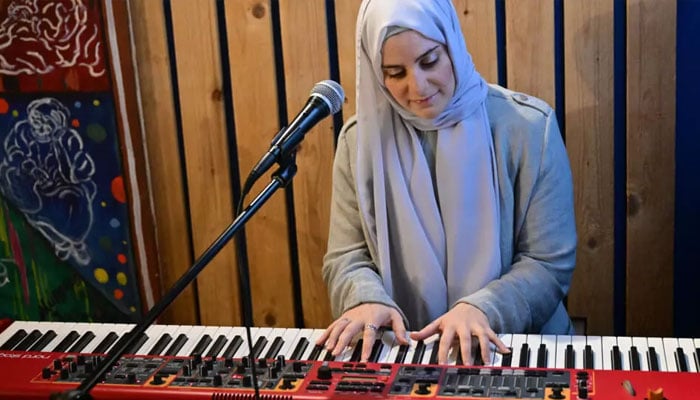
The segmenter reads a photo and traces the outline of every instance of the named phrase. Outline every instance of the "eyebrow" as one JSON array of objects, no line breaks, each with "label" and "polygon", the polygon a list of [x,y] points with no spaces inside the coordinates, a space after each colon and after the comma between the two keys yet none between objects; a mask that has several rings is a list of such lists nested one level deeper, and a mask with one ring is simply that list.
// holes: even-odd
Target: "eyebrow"
[{"label": "eyebrow", "polygon": [[[436,45],[423,53],[416,58],[415,61],[418,61],[426,56],[440,47],[440,45]],[[403,66],[399,65],[382,65],[381,68],[383,69],[400,68]]]}]

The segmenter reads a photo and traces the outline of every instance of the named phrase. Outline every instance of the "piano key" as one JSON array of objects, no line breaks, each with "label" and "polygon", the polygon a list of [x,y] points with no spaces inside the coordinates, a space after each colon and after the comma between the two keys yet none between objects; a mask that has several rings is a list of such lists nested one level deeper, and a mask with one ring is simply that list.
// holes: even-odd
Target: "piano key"
[{"label": "piano key", "polygon": [[[574,349],[574,368],[579,369],[584,369],[584,363],[586,356],[586,337],[582,335],[575,335],[571,337],[571,345]],[[557,366],[559,361],[557,360]]]},{"label": "piano key", "polygon": [[324,350],[324,345],[317,345],[316,342],[321,335],[325,332],[325,329],[314,329],[309,339],[309,345],[307,349],[302,356],[301,360],[318,360],[321,354]]},{"label": "piano key", "polygon": [[311,333],[314,331],[311,329],[301,329],[296,336],[294,342],[290,344],[286,351],[284,352],[286,359],[291,360],[301,360],[304,353],[310,348],[314,346],[314,343],[310,341]]},{"label": "piano key", "polygon": [[639,365],[641,371],[649,371],[648,355],[648,346],[646,337],[632,337],[632,345],[636,348],[639,355]]},{"label": "piano key", "polygon": [[190,353],[191,356],[197,354],[204,357],[207,353],[207,351],[214,341],[216,333],[220,328],[217,326],[206,326],[203,331],[201,335],[195,344]]},{"label": "piano key", "polygon": [[419,364],[430,364],[430,361],[433,356],[433,350],[438,348],[439,341],[440,337],[439,334],[435,334],[423,340],[424,348],[424,354],[422,360]]},{"label": "piano key", "polygon": [[697,365],[694,360],[695,348],[694,344],[693,339],[685,338],[678,338],[678,342],[679,346],[683,351],[686,361],[688,372],[699,372]]},{"label": "piano key", "polygon": [[604,370],[613,370],[613,347],[617,345],[617,341],[616,337],[608,336],[602,336],[602,353],[603,351],[602,368]]},{"label": "piano key", "polygon": [[88,331],[84,332],[81,336],[75,343],[67,352],[74,353],[80,353],[95,337],[94,332],[88,330]]},{"label": "piano key", "polygon": [[279,350],[277,356],[284,356],[286,360],[290,359],[289,355],[293,352],[295,346],[298,342],[299,336],[301,333],[302,329],[295,329],[291,328],[289,329],[285,329],[281,337],[283,341],[283,345]]},{"label": "piano key", "polygon": [[87,353],[107,353],[118,341],[122,337],[133,329],[134,324],[103,324],[96,329],[96,338],[83,350]]},{"label": "piano key", "polygon": [[641,369],[640,354],[636,346],[631,346],[629,353],[630,366],[630,370],[635,371],[640,371]]},{"label": "piano key", "polygon": [[241,335],[232,333],[232,336],[229,342],[225,345],[225,349],[223,351],[219,356],[228,359],[234,358],[235,356],[246,341]]},{"label": "piano key", "polygon": [[147,353],[147,355],[162,355],[165,351],[168,345],[173,341],[173,337],[167,333],[163,333],[157,340],[156,342]]},{"label": "piano key", "polygon": [[29,349],[29,351],[42,351],[43,348],[57,337],[57,333],[52,329],[48,329],[37,342],[34,343]]},{"label": "piano key", "polygon": [[287,329],[281,328],[274,328],[270,334],[270,338],[272,339],[266,349],[265,348],[263,354],[266,359],[273,359],[277,357],[277,356],[285,345],[285,336]]},{"label": "piano key", "polygon": [[676,353],[678,346],[678,341],[674,338],[669,338],[667,337],[662,339],[664,348],[663,349],[663,354],[666,360],[666,371],[671,372],[680,372],[680,367],[677,362]]},{"label": "piano key", "polygon": [[556,335],[556,339],[555,362],[555,368],[566,368],[566,350],[568,345],[572,345],[572,341],[573,337],[566,335]]},{"label": "piano key", "polygon": [[652,371],[667,371],[664,349],[663,340],[658,337],[648,337],[647,340],[648,348],[647,357],[649,365],[649,369]]},{"label": "piano key", "polygon": [[[498,352],[493,349],[491,363],[491,365],[496,366],[502,366],[503,359],[504,355]],[[512,341],[512,334],[498,334],[500,339],[506,347],[511,347]]]},{"label": "piano key", "polygon": [[17,351],[27,351],[42,335],[41,331],[37,330],[38,329],[34,329],[26,335],[12,350]]},{"label": "piano key", "polygon": [[185,333],[187,340],[176,354],[176,356],[182,357],[186,357],[191,355],[192,351],[198,342],[203,333],[205,326],[198,326],[190,326]]},{"label": "piano key", "polygon": [[602,341],[602,336],[588,336],[586,339],[586,345],[590,348],[589,357],[592,365],[584,368],[596,369],[599,370],[604,369],[604,359],[609,359],[606,353],[604,356]]},{"label": "piano key", "polygon": [[617,337],[617,344],[619,351],[620,370],[628,371],[632,370],[630,356],[630,352],[632,345],[632,337]]},{"label": "piano key", "polygon": [[173,334],[174,339],[163,355],[172,356],[179,356],[182,350],[185,345],[189,340],[187,333],[193,328],[189,325],[180,325],[177,329]]},{"label": "piano key", "polygon": [[614,345],[612,348],[610,369],[615,370],[623,370],[622,363],[622,359],[620,349],[618,345]]},{"label": "piano key", "polygon": [[512,353],[511,366],[516,367],[520,366],[521,359],[524,357],[527,358],[527,354],[522,355],[523,345],[527,343],[527,335],[523,334],[513,334],[512,343],[511,342],[512,348]]},{"label": "piano key", "polygon": [[385,330],[383,334],[381,339],[384,345],[381,353],[378,358],[378,363],[393,363],[399,350],[400,346],[393,331],[389,330]]},{"label": "piano key", "polygon": [[[241,359],[250,355],[251,345],[249,345],[247,331],[245,327],[237,328],[238,335],[242,338],[242,342],[238,350],[233,357],[235,359]],[[251,342],[253,346],[256,341],[258,336],[258,332],[259,328],[255,327],[251,327],[250,330]]]},{"label": "piano key", "polygon": [[695,346],[694,357],[695,363],[697,371],[700,372],[700,338],[697,338],[693,340],[694,348]]},{"label": "piano key", "polygon": [[536,368],[537,366],[537,354],[539,347],[541,343],[541,335],[537,334],[527,334],[527,343],[529,351],[529,354],[526,361],[525,367]]},{"label": "piano key", "polygon": [[10,337],[0,346],[0,350],[11,350],[17,346],[24,338],[28,336],[28,332],[24,329],[17,329],[14,334]]},{"label": "piano key", "polygon": [[546,351],[546,361],[545,368],[555,368],[556,361],[558,348],[557,345],[557,335],[548,335],[546,334],[541,336],[541,344],[545,345]]},{"label": "piano key", "polygon": [[80,335],[77,331],[71,330],[54,349],[50,350],[53,352],[66,352],[71,345],[76,341],[77,341]]},{"label": "piano key", "polygon": [[[430,351],[430,355],[428,359],[427,364],[434,365],[438,364],[439,360],[438,356],[439,354],[440,347],[440,343],[439,339],[434,342],[432,347]],[[449,350],[448,348],[448,352],[449,354]]]},{"label": "piano key", "polygon": [[150,351],[158,341],[163,335],[164,330],[172,329],[175,326],[167,325],[151,325],[146,329],[145,333],[148,338],[139,348],[135,350],[135,354],[144,355],[148,355]]}]

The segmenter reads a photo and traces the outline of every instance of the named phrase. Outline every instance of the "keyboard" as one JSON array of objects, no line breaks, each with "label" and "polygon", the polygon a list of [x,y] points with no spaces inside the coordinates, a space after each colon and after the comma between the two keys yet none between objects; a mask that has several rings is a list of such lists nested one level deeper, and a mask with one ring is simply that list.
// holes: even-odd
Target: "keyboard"
[{"label": "keyboard", "polygon": [[[477,357],[474,364],[504,367],[541,368],[567,368],[572,369],[675,372],[700,372],[700,339],[684,338],[545,335],[521,334],[500,334],[500,338],[513,352],[504,355],[492,352],[493,358],[485,363]],[[15,321],[0,333],[0,350],[95,354],[105,354],[133,328],[133,324]],[[127,353],[135,355],[166,356],[191,356],[198,355],[216,358],[242,358],[250,355],[245,328],[183,325],[152,325]],[[361,347],[356,342],[336,357],[332,357],[323,347],[315,346],[315,342],[325,329],[311,329],[252,327],[253,358],[275,358],[280,355],[289,360],[332,361],[359,361]],[[437,364],[438,335],[423,341],[411,341],[409,346],[399,346],[392,331],[383,331],[381,336],[374,344],[369,362],[426,365]],[[463,364],[455,346],[450,350],[448,365]]]}]

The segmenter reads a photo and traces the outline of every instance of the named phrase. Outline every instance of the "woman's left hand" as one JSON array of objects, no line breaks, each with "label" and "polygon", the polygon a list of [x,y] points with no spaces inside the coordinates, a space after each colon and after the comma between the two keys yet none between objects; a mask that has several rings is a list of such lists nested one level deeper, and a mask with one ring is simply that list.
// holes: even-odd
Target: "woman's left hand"
[{"label": "woman's left hand", "polygon": [[411,338],[415,340],[423,340],[437,333],[441,333],[438,356],[438,363],[443,364],[447,363],[449,351],[456,339],[459,341],[462,359],[465,365],[472,365],[471,351],[472,345],[472,336],[478,340],[481,350],[481,357],[485,365],[490,365],[491,343],[495,344],[496,350],[501,353],[506,353],[510,351],[491,328],[485,314],[473,305],[466,303],[460,303],[419,331],[411,333]]}]

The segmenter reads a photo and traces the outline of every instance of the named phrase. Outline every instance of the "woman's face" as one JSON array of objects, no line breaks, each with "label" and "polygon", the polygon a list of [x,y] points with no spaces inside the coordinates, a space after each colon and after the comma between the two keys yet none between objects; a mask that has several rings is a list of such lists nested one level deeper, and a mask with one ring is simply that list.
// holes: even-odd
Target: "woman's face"
[{"label": "woman's face", "polygon": [[394,99],[404,108],[419,117],[427,119],[432,119],[436,117],[446,108],[455,91],[455,79],[451,60],[444,45],[426,38],[416,31],[408,30],[389,37],[384,43],[382,54],[382,68],[384,76],[384,84]]}]

